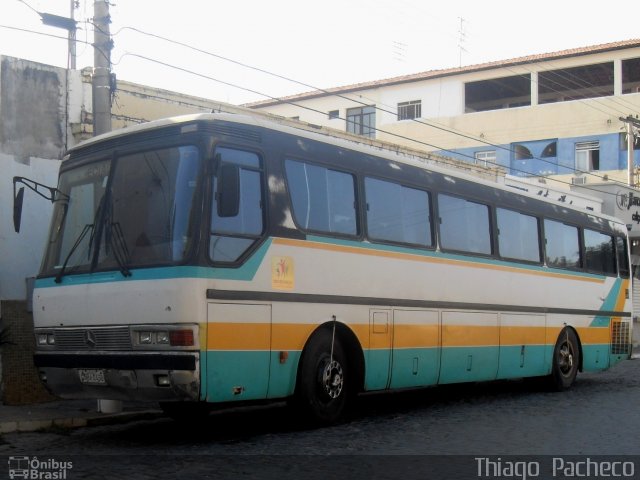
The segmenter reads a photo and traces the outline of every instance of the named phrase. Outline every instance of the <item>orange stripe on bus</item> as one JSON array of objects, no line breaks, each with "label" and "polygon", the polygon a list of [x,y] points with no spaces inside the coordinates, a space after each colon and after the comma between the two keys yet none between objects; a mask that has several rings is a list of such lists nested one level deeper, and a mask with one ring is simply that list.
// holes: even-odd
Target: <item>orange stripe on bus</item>
[{"label": "orange stripe on bus", "polygon": [[329,244],[304,240],[300,240],[281,238],[274,238],[273,244],[290,246],[354,254],[430,263],[435,263],[449,265],[467,265],[471,264],[476,268],[480,268],[533,275],[567,279],[596,283],[604,283],[604,279],[575,275],[535,270],[484,263],[478,263],[460,260],[427,256],[383,250],[377,250],[352,246]]}]

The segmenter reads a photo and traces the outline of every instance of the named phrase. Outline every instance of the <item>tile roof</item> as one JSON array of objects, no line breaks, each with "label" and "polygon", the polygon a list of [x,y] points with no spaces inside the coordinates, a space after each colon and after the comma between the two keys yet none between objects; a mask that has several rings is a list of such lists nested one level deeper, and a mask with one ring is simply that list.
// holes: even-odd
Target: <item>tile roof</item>
[{"label": "tile roof", "polygon": [[343,94],[361,90],[431,79],[492,69],[553,60],[594,54],[623,49],[640,47],[640,38],[570,49],[560,51],[519,57],[511,59],[495,61],[461,67],[427,71],[423,72],[378,80],[363,82],[349,85],[318,90],[282,97],[276,100],[272,99],[244,104],[243,107],[258,108],[281,104],[297,100],[311,99],[334,94]]}]

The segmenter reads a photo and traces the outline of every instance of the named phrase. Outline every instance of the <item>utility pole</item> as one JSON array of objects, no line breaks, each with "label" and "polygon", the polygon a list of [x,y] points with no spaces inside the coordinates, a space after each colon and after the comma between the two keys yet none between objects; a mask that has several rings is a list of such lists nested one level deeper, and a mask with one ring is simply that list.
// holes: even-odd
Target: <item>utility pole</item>
[{"label": "utility pole", "polygon": [[620,117],[619,119],[626,124],[627,146],[627,152],[628,150],[627,158],[628,184],[631,188],[635,186],[635,177],[634,173],[635,169],[634,154],[634,145],[636,137],[637,129],[640,128],[640,120],[630,115],[626,118]]},{"label": "utility pole", "polygon": [[109,28],[110,22],[109,5],[108,0],[94,0],[94,68],[92,86],[93,108],[93,116],[94,136],[111,131],[111,56],[112,42]]},{"label": "utility pole", "polygon": [[[68,38],[68,67],[71,71],[76,69],[76,29],[69,29]],[[76,5],[77,0],[70,0],[70,18],[75,26],[75,22],[74,18]]]},{"label": "utility pole", "polygon": [[[112,42],[109,28],[110,22],[109,5],[108,0],[94,0],[94,69],[92,82],[93,116],[94,137],[111,131],[111,56]],[[104,413],[117,413],[122,411],[122,401],[116,400],[98,399],[97,404],[97,411]]]}]

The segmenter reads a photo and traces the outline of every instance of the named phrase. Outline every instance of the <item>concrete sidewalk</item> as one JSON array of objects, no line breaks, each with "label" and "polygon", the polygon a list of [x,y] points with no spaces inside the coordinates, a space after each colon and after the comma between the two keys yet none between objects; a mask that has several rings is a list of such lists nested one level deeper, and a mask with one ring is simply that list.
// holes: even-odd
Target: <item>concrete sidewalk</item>
[{"label": "concrete sidewalk", "polygon": [[57,400],[51,402],[19,406],[0,405],[0,433],[25,432],[44,430],[52,428],[74,428],[122,423],[135,420],[157,418],[163,415],[157,404],[150,403],[124,402],[122,412],[107,414],[97,412],[97,400]]}]

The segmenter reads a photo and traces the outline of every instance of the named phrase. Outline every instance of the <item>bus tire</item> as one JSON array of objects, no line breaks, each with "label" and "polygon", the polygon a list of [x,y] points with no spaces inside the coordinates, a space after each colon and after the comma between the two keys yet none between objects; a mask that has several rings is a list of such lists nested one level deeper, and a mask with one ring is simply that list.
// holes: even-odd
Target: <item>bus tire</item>
[{"label": "bus tire", "polygon": [[296,406],[303,415],[316,423],[326,425],[335,423],[343,417],[354,395],[354,388],[352,374],[342,342],[337,335],[333,341],[333,359],[331,355],[333,334],[331,329],[322,329],[315,333],[305,348],[301,360],[295,399]]},{"label": "bus tire", "polygon": [[552,365],[552,372],[549,378],[549,383],[553,390],[558,391],[564,391],[571,387],[577,375],[580,363],[580,352],[578,340],[574,330],[571,328],[564,328],[561,332],[556,343],[553,354]]}]

